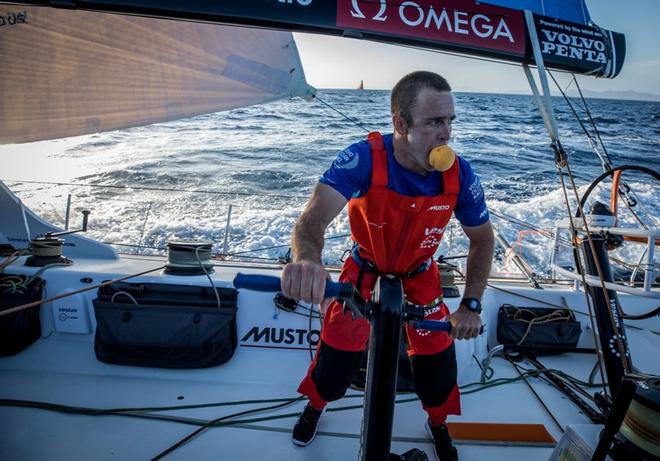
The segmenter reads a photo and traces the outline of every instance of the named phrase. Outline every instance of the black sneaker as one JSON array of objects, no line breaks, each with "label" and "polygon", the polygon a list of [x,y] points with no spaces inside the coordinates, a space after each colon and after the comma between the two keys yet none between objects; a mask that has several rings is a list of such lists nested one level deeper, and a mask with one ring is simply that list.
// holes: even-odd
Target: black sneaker
[{"label": "black sneaker", "polygon": [[325,409],[317,411],[309,402],[299,417],[293,429],[292,440],[295,445],[302,446],[306,446],[312,442],[316,434],[318,422]]},{"label": "black sneaker", "polygon": [[427,419],[426,426],[427,431],[433,440],[437,461],[458,461],[458,453],[450,436],[447,425],[443,423],[443,424],[436,426],[432,426],[430,422]]}]

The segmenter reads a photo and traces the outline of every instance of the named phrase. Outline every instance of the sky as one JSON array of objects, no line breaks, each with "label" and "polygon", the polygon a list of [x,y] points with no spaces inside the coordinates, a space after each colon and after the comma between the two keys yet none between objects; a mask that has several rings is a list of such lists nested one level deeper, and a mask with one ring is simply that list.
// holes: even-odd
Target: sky
[{"label": "sky", "polygon": [[[446,77],[456,91],[468,91],[504,93],[529,93],[529,87],[521,67],[502,64],[485,63],[473,59],[456,57],[438,53],[353,39],[295,33],[295,37],[308,82],[318,88],[356,88],[362,79],[367,89],[390,89],[400,77],[414,70],[428,70],[437,72]],[[660,95],[660,38],[657,32],[660,25],[660,0],[586,0],[593,21],[604,28],[626,34],[626,59],[621,73],[614,79],[598,79],[581,76],[578,80],[583,89],[601,92],[606,91],[635,91]]]}]

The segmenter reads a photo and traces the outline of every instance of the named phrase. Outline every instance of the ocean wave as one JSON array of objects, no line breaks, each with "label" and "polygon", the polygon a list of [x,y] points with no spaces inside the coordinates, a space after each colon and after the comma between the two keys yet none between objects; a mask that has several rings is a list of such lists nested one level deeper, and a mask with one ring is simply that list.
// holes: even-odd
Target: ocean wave
[{"label": "ocean wave", "polygon": [[[194,117],[189,119],[39,144],[40,155],[31,153],[32,146],[12,147],[10,171],[14,179],[90,183],[127,187],[120,189],[22,184],[19,196],[40,215],[61,224],[67,193],[74,193],[74,209],[92,208],[90,235],[103,240],[162,247],[168,238],[207,238],[219,244],[223,241],[228,206],[234,206],[229,236],[230,249],[265,257],[276,257],[281,249],[262,249],[289,243],[291,230],[318,178],[330,165],[338,151],[366,136],[366,132],[320,102],[286,101]],[[451,145],[472,164],[482,181],[490,208],[547,229],[568,216],[549,139],[532,96],[456,94],[457,117]],[[588,101],[613,164],[633,163],[659,169],[660,155],[657,123],[660,104],[596,100]],[[321,90],[318,97],[371,130],[391,131],[388,91]],[[559,128],[580,196],[602,169],[601,164],[567,106],[558,103]],[[660,190],[654,182],[624,172],[646,216],[660,217]],[[541,274],[549,255],[549,242],[544,237],[527,235],[522,253]],[[451,224],[456,230],[451,237],[448,232],[439,252],[458,255],[467,248],[467,242],[459,237],[458,224]],[[349,237],[327,241],[324,261],[337,263],[350,242]],[[507,240],[516,241],[521,228],[505,220],[492,218]],[[345,211],[329,227],[327,235],[345,235],[349,229]],[[594,198],[609,201],[608,183],[594,193]],[[189,193],[183,189],[221,191],[217,194]],[[176,189],[165,192],[135,189],[139,187]],[[574,192],[569,190],[571,211],[575,210]],[[140,248],[140,252],[159,252],[155,249]]]}]

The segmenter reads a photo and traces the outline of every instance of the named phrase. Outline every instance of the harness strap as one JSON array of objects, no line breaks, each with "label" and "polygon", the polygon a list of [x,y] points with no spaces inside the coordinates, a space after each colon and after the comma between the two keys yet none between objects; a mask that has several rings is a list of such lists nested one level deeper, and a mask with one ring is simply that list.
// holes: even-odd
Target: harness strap
[{"label": "harness strap", "polygon": [[384,144],[383,135],[379,132],[371,132],[368,136],[368,142],[370,146],[373,165],[372,168],[372,187],[386,187],[388,183],[387,153]]},{"label": "harness strap", "polygon": [[[364,272],[380,274],[386,274],[383,272],[379,271],[373,262],[363,258],[359,254],[359,249],[357,245],[351,250],[351,256],[360,267],[356,288],[359,289],[362,277]],[[393,274],[403,278],[412,278],[428,270],[432,265],[434,259],[429,258],[411,271],[400,274]]]}]

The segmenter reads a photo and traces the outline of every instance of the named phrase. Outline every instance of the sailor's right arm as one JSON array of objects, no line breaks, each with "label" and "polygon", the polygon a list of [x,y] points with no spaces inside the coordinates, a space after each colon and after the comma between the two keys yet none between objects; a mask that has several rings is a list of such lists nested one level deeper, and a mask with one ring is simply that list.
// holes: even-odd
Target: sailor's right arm
[{"label": "sailor's right arm", "polygon": [[324,298],[325,285],[328,275],[321,262],[321,254],[324,244],[325,231],[329,224],[339,213],[347,203],[346,198],[332,187],[322,183],[318,183],[304,211],[295,225],[292,236],[292,244],[293,262],[284,267],[281,279],[282,292],[286,297],[311,303],[319,304]]}]

